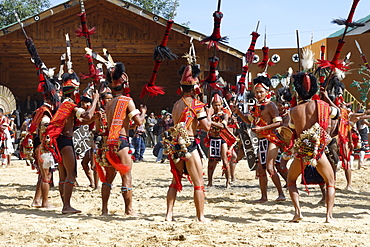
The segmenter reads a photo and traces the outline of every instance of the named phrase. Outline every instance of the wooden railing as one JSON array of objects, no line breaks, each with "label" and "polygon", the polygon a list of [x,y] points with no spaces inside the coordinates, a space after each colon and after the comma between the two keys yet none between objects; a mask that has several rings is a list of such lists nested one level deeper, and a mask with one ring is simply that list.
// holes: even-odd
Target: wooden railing
[{"label": "wooden railing", "polygon": [[351,94],[346,88],[344,91],[344,95],[343,95],[345,102],[350,103],[348,102],[353,102],[352,106],[352,110],[355,111],[358,109],[364,109],[367,107],[362,104],[364,103],[362,103],[356,99],[356,97]]}]

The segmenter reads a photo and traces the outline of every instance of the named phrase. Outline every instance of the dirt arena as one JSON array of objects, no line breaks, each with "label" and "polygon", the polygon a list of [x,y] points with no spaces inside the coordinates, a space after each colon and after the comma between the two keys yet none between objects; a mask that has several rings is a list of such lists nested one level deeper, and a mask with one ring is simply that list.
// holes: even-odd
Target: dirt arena
[{"label": "dirt arena", "polygon": [[[337,176],[337,188],[334,213],[337,222],[333,224],[325,224],[325,207],[316,203],[320,200],[320,192],[318,186],[309,186],[310,196],[304,191],[304,187],[300,185],[302,211],[304,218],[300,223],[288,223],[293,216],[293,207],[286,190],[287,202],[274,202],[278,194],[269,180],[269,202],[261,205],[251,204],[252,200],[259,199],[260,193],[255,174],[247,168],[246,161],[241,161],[237,168],[237,182],[229,189],[224,189],[224,179],[221,175],[221,164],[216,169],[214,187],[206,190],[206,200],[205,211],[210,223],[199,223],[195,221],[195,210],[192,196],[193,188],[187,181],[183,179],[184,189],[178,196],[174,213],[177,222],[165,222],[166,194],[171,177],[168,164],[154,163],[154,157],[146,155],[148,162],[134,163],[133,170],[133,189],[134,207],[139,216],[129,217],[124,215],[122,197],[120,193],[120,177],[116,177],[109,205],[110,216],[100,216],[101,204],[100,191],[92,191],[80,165],[78,179],[79,186],[75,188],[72,200],[72,206],[83,211],[80,215],[61,215],[61,200],[56,186],[50,190],[50,202],[57,207],[52,210],[44,210],[30,207],[34,193],[37,175],[25,163],[14,158],[10,167],[1,170],[0,189],[0,246],[370,246],[370,182],[370,169],[353,170],[353,192],[343,190],[345,183],[344,172],[340,170]],[[56,171],[54,180],[57,186],[58,175]]]}]

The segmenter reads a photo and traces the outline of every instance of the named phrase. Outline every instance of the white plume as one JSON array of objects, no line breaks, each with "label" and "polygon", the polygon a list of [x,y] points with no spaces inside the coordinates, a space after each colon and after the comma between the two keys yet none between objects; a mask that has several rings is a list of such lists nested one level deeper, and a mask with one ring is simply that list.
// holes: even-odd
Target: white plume
[{"label": "white plume", "polygon": [[314,57],[315,53],[311,52],[313,51],[307,48],[303,48],[302,51],[302,56],[301,63],[304,70],[308,70],[312,69],[313,65],[314,65],[315,59]]}]

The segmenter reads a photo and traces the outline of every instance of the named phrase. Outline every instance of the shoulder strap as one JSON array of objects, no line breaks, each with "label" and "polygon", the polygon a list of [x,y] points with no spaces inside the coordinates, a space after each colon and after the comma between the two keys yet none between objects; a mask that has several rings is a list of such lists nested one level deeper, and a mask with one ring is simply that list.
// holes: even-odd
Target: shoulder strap
[{"label": "shoulder strap", "polygon": [[118,145],[119,133],[122,128],[123,123],[126,117],[126,115],[128,104],[131,99],[131,98],[124,96],[120,96],[117,101],[117,102],[109,131],[107,143],[108,145],[112,145],[116,146]]}]

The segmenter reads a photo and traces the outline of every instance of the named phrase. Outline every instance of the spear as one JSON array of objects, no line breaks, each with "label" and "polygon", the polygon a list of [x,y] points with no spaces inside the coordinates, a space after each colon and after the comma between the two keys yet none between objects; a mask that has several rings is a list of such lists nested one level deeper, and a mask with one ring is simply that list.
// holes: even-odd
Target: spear
[{"label": "spear", "polygon": [[246,61],[247,64],[250,65],[252,64],[254,56],[255,51],[255,47],[256,43],[257,40],[260,35],[258,34],[258,30],[260,21],[258,21],[256,29],[257,30],[251,33],[252,37],[252,39],[249,47],[245,55]]},{"label": "spear", "polygon": [[365,54],[363,53],[361,48],[360,45],[356,39],[355,42],[356,46],[360,53],[360,56],[364,64],[365,67],[366,65],[367,69],[369,69],[370,71],[370,66],[368,62]]},{"label": "spear", "polygon": [[299,41],[299,33],[297,29],[296,31],[297,44],[298,60],[298,71],[301,71],[301,60],[300,62],[301,58],[300,46]]},{"label": "spear", "polygon": [[330,68],[331,70],[338,69],[343,70],[341,71],[346,71],[350,68],[345,64],[343,64],[343,61],[339,61],[339,59],[340,53],[345,43],[344,39],[348,29],[348,27],[364,26],[365,24],[364,23],[360,23],[352,22],[355,10],[360,0],[354,0],[352,4],[351,9],[347,18],[348,19],[336,19],[331,22],[340,25],[345,25],[345,28],[341,38],[338,40],[338,44],[333,58],[331,61],[325,60],[318,60],[318,63],[320,67],[325,68]]},{"label": "spear", "polygon": [[263,58],[262,62],[258,63],[258,67],[263,68],[265,68],[269,66],[273,66],[274,64],[274,63],[270,61],[269,56],[269,48],[267,46],[267,40],[266,25],[265,28],[264,43],[264,47],[262,47],[263,57]]},{"label": "spear", "polygon": [[212,34],[208,37],[202,40],[201,42],[202,44],[208,42],[207,48],[209,49],[213,46],[216,48],[214,49],[219,49],[218,47],[218,43],[228,43],[228,37],[226,36],[222,37],[220,33],[220,31],[221,21],[223,17],[223,13],[221,12],[220,11],[221,4],[221,0],[218,0],[218,5],[217,10],[213,13],[214,21],[214,26]]}]

